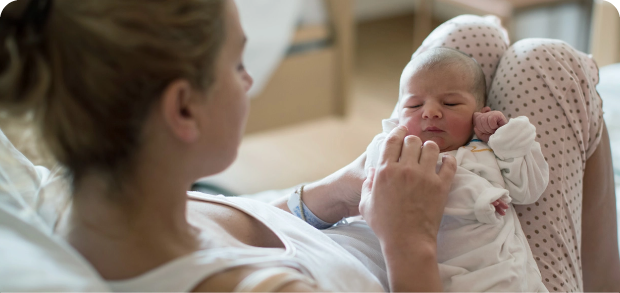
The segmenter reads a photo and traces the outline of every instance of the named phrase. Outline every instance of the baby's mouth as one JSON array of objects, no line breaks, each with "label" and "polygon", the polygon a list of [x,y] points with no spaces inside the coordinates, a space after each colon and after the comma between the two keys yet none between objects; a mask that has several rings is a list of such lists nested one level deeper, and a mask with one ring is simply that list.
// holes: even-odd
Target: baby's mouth
[{"label": "baby's mouth", "polygon": [[435,127],[428,127],[424,129],[425,132],[429,132],[436,133],[445,132],[439,128]]}]

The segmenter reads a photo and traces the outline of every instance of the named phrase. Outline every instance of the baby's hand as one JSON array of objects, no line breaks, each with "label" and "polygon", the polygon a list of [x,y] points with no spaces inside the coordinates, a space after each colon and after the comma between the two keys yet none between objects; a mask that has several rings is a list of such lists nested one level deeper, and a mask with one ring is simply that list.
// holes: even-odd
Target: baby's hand
[{"label": "baby's hand", "polygon": [[503,216],[506,214],[506,210],[510,207],[507,204],[500,200],[497,200],[492,203],[492,204],[495,208],[496,212]]},{"label": "baby's hand", "polygon": [[474,131],[477,137],[486,143],[488,143],[490,136],[495,133],[498,128],[506,124],[508,121],[504,115],[499,111],[492,111],[489,107],[485,107],[479,112],[475,112],[473,116]]}]

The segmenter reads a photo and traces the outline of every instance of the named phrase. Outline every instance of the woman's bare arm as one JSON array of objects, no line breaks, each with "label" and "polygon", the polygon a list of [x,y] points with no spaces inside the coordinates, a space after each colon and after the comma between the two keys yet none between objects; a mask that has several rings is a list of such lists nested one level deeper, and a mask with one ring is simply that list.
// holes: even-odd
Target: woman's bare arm
[{"label": "woman's bare arm", "polygon": [[584,291],[589,292],[620,292],[620,260],[618,248],[618,244],[615,190],[609,137],[604,124],[603,134],[600,144],[591,157],[587,160],[583,186],[582,223],[582,264]]},{"label": "woman's bare arm", "polygon": [[[309,184],[305,186],[302,200],[311,211],[318,217],[324,221],[330,223],[334,223],[340,221],[343,217],[347,217],[359,215],[359,210],[360,194],[363,182],[366,178],[364,167],[366,156],[367,155],[363,154],[353,162],[332,174],[320,180]],[[271,203],[281,209],[290,212],[287,205],[288,195]]]}]

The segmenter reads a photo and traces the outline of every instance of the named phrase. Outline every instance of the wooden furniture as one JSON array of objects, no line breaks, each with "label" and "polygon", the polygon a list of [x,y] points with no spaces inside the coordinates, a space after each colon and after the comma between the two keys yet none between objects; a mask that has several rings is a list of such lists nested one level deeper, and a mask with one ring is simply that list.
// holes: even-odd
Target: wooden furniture
[{"label": "wooden furniture", "polygon": [[619,11],[611,3],[601,0],[596,0],[594,3],[594,10],[592,22],[592,29],[590,45],[590,51],[600,67],[620,62],[620,22]]},{"label": "wooden furniture", "polygon": [[251,133],[286,126],[327,116],[344,116],[347,111],[350,94],[350,79],[354,50],[354,33],[353,0],[324,0],[327,8],[329,23],[312,26],[303,26],[298,29],[288,54],[261,93],[251,101],[251,107],[246,132]]}]

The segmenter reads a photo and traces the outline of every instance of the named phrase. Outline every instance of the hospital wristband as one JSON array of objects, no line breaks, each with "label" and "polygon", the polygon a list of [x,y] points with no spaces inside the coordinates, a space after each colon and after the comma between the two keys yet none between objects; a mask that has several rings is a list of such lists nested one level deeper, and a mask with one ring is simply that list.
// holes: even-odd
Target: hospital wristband
[{"label": "hospital wristband", "polygon": [[305,222],[318,229],[326,229],[331,227],[337,223],[328,223],[322,220],[312,213],[312,211],[302,202],[303,189],[303,185],[297,189],[290,195],[287,203],[288,207],[292,214],[305,221]]}]

